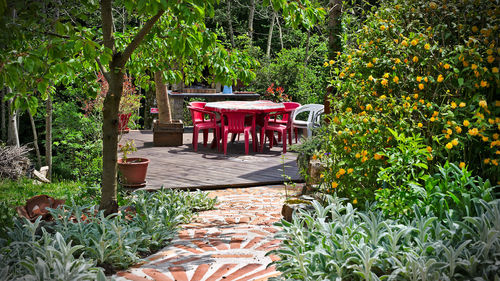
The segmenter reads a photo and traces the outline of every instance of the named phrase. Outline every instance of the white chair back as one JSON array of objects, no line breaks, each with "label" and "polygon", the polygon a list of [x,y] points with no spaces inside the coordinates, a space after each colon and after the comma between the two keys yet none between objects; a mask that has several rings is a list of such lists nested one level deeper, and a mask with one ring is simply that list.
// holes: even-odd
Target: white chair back
[{"label": "white chair back", "polygon": [[[319,124],[321,114],[323,114],[324,110],[324,105],[320,104],[309,104],[298,107],[295,111],[292,118],[292,128],[303,128],[307,129],[307,133],[308,137],[312,137],[312,130],[315,126],[315,124]],[[309,112],[308,116],[307,121],[298,120],[296,119],[299,114],[305,112]]]}]

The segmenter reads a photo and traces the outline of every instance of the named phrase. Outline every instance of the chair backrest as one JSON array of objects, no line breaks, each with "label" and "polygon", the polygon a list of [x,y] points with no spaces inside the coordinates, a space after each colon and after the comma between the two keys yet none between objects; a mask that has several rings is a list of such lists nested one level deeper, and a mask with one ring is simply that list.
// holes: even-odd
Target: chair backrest
[{"label": "chair backrest", "polygon": [[283,102],[284,105],[287,110],[295,109],[301,106],[301,104],[296,102]]},{"label": "chair backrest", "polygon": [[[296,108],[300,107],[300,103],[292,102],[283,102],[284,106],[285,106],[285,110],[273,113],[271,115],[272,120],[268,121],[275,122],[280,121],[280,123],[284,123],[288,121]],[[277,118],[280,117],[279,119]]]},{"label": "chair backrest", "polygon": [[309,114],[307,120],[308,123],[311,123],[315,120],[313,119],[317,112],[325,110],[324,109],[324,105],[320,104],[308,104],[299,107],[295,109],[292,119],[292,121],[295,120],[298,115],[303,112],[309,112]]},{"label": "chair backrest", "polygon": [[206,103],[207,102],[191,102],[190,101],[189,106],[199,108],[204,108]]},{"label": "chair backrest", "polygon": [[314,115],[312,120],[314,128],[315,127],[319,127],[321,125],[322,117],[324,114],[324,109],[319,109],[321,110],[316,111]]},{"label": "chair backrest", "polygon": [[[190,110],[193,124],[194,123],[201,122],[203,121],[203,113],[196,111]],[[190,102],[188,108],[198,108],[203,109],[205,106],[206,102]]]},{"label": "chair backrest", "polygon": [[245,126],[245,119],[246,113],[236,112],[223,112],[224,117],[226,117],[224,123],[224,129],[226,129],[227,128],[229,132],[233,132],[237,133],[238,132],[244,132]]},{"label": "chair backrest", "polygon": [[200,123],[204,121],[204,113],[200,111],[203,109],[201,108],[189,106],[187,107],[190,111],[190,112],[193,124],[194,125],[198,123]]}]

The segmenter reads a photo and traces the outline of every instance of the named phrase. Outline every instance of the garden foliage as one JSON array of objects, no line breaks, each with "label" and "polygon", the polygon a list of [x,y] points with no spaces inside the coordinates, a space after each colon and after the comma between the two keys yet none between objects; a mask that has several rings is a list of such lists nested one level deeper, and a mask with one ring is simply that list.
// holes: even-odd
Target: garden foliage
[{"label": "garden foliage", "polygon": [[446,220],[440,220],[430,212],[426,213],[417,209],[413,219],[389,219],[379,210],[363,212],[356,210],[351,203],[347,203],[336,197],[327,196],[326,208],[315,200],[312,205],[315,210],[296,212],[292,223],[282,220],[280,225],[283,229],[279,237],[284,238],[281,249],[273,251],[282,258],[274,263],[283,274],[280,278],[287,280],[499,280],[500,262],[500,200],[490,201],[478,200],[472,204],[474,211],[471,216],[452,218],[445,212],[441,214],[446,216]]},{"label": "garden foliage", "polygon": [[332,112],[329,121],[315,137],[299,150],[322,162],[325,168],[322,177],[321,191],[326,193],[324,202],[313,202],[314,210],[295,213],[293,223],[282,221],[282,248],[274,251],[281,259],[275,262],[285,280],[500,280],[500,201],[495,191],[499,184],[500,104],[497,92],[499,87],[498,6],[497,1],[432,1],[399,0],[382,2],[371,10],[361,13],[349,7],[344,14],[343,53],[338,53],[336,59],[323,63],[332,73],[331,83],[338,89],[332,99]]},{"label": "garden foliage", "polygon": [[[195,211],[213,208],[215,201],[202,192],[191,193],[169,190],[162,190],[152,193],[143,191],[134,193],[125,199],[124,205],[129,206],[119,213],[106,216],[94,206],[81,206],[74,204],[74,200],[68,200],[69,204],[61,208],[50,210],[55,222],[45,225],[39,220],[33,224],[25,219],[15,219],[13,227],[1,229],[8,235],[7,239],[0,240],[0,267],[8,269],[0,272],[0,279],[32,278],[28,276],[44,276],[45,280],[74,280],[79,278],[68,278],[58,279],[62,276],[80,276],[79,280],[96,280],[101,274],[97,266],[113,269],[125,268],[139,261],[141,256],[166,245],[173,237],[179,224],[189,221]],[[65,275],[60,275],[66,267]]]},{"label": "garden foliage", "polygon": [[322,134],[323,148],[315,157],[323,159],[327,167],[324,177],[326,192],[337,191],[343,196],[360,201],[374,198],[375,191],[381,188],[390,190],[377,193],[388,201],[404,201],[409,192],[424,185],[426,174],[435,172],[435,164],[449,161],[467,169],[496,184],[500,179],[499,157],[500,153],[500,101],[497,94],[499,86],[499,59],[497,1],[425,1],[402,0],[398,1],[384,1],[360,18],[355,18],[354,7],[344,13],[344,52],[336,54],[338,59],[323,63],[332,73],[331,83],[337,87],[337,93],[332,99],[332,112],[331,121]]},{"label": "garden foliage", "polygon": [[256,70],[256,78],[250,88],[260,94],[266,99],[270,99],[278,102],[285,101],[275,93],[271,94],[265,90],[271,87],[282,88],[288,99],[292,101],[304,104],[311,103],[322,103],[323,97],[327,83],[328,73],[321,67],[321,63],[327,52],[326,42],[322,36],[314,34],[310,36],[309,49],[307,53],[305,44],[307,35],[304,32],[296,31],[294,35],[300,40],[298,46],[287,49],[283,49],[273,58],[269,60],[261,60],[262,67]]},{"label": "garden foliage", "polygon": [[54,105],[53,138],[53,170],[56,178],[65,179],[69,179],[86,183],[90,185],[101,182],[102,166],[102,114],[95,111],[84,114],[77,104],[73,102],[59,102]]}]

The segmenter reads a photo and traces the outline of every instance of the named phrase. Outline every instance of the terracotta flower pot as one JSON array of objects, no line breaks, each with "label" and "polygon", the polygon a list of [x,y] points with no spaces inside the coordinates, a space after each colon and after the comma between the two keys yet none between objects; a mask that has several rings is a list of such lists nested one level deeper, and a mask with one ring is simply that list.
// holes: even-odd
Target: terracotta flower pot
[{"label": "terracotta flower pot", "polygon": [[123,180],[122,185],[129,187],[144,187],[146,184],[145,178],[146,180],[147,168],[150,160],[145,158],[128,158],[127,162],[123,162],[123,158],[118,160],[118,167],[122,175]]}]

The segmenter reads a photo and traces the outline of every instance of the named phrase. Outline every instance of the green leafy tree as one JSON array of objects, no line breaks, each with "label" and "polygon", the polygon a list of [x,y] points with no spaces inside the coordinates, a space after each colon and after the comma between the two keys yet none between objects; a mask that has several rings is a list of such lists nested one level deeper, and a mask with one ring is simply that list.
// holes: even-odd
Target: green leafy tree
[{"label": "green leafy tree", "polygon": [[[216,0],[164,1],[126,0],[114,3],[125,11],[135,24],[120,31],[116,29],[116,11],[111,0],[102,0],[99,4],[94,1],[79,2],[61,1],[55,5],[52,1],[32,3],[20,1],[7,7],[6,11],[12,10],[19,13],[3,14],[1,21],[2,27],[6,29],[13,28],[12,34],[2,35],[1,41],[6,43],[0,59],[0,82],[16,90],[9,98],[14,98],[21,107],[23,103],[36,109],[37,97],[31,94],[35,88],[43,95],[47,95],[49,86],[70,82],[77,68],[101,72],[110,86],[103,104],[103,161],[102,192],[100,208],[106,210],[106,214],[117,212],[117,164],[118,116],[119,106],[123,91],[123,76],[128,72],[144,72],[149,69],[163,70],[168,60],[157,62],[153,56],[141,57],[137,50],[142,43],[151,44],[158,43],[153,50],[168,50],[172,58],[178,59],[178,65],[168,65],[175,71],[165,73],[169,82],[168,75],[174,73],[172,80],[176,80],[176,72],[195,66],[209,65],[216,59],[219,63],[226,58],[228,64],[220,65],[215,73],[229,74],[225,80],[233,80],[239,71],[231,72],[231,63],[238,58],[231,58],[231,53],[221,48],[212,48],[213,56],[207,56],[202,59],[195,55],[196,61],[189,61],[190,54],[196,54],[196,44],[208,44],[215,40],[208,41],[202,40],[204,35],[213,36],[204,32],[204,20],[207,15],[213,15],[213,6]],[[315,8],[309,0],[293,1],[280,0],[272,2],[275,9],[282,9],[284,15],[292,25],[296,26],[301,23],[313,24],[324,14],[323,10]],[[170,35],[163,39],[160,30],[154,27],[160,21],[170,26]],[[59,16],[51,19],[44,15],[54,13]],[[38,17],[41,8],[43,12],[41,22]],[[252,75],[246,70],[242,75]],[[166,41],[154,40],[155,36]]]}]

